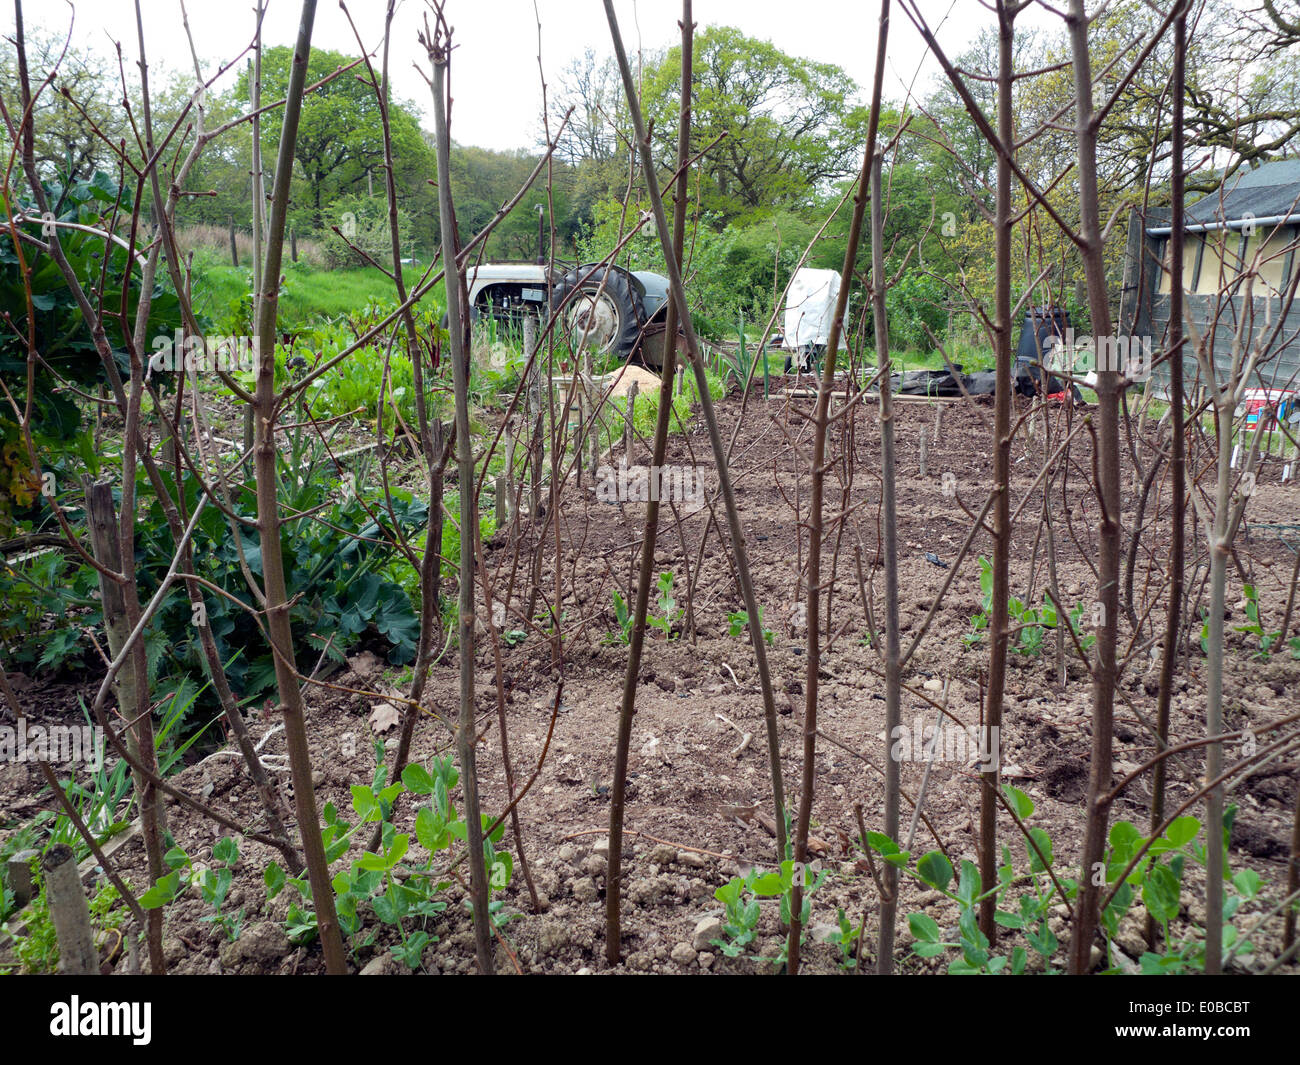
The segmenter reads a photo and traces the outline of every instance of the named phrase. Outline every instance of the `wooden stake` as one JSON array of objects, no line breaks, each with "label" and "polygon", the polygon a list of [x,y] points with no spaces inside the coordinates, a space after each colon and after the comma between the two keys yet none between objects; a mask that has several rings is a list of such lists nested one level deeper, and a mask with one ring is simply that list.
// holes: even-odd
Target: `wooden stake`
[{"label": "wooden stake", "polygon": [[56,933],[59,949],[58,973],[74,975],[93,975],[98,973],[98,959],[93,943],[88,905],[73,850],[65,844],[55,844],[42,860],[49,911]]},{"label": "wooden stake", "polygon": [[[516,442],[513,431],[507,430],[504,437],[505,467],[504,477],[505,519],[506,526],[513,525],[515,514],[516,490],[514,474],[514,459]],[[498,530],[504,527],[498,522]]]},{"label": "wooden stake", "polygon": [[626,397],[626,402],[624,433],[624,449],[629,461],[632,457],[635,439],[634,426],[634,410],[639,388],[637,382],[633,381],[630,385]]},{"label": "wooden stake", "polygon": [[14,896],[16,909],[22,909],[30,903],[35,893],[35,889],[31,873],[30,860],[40,854],[37,850],[26,849],[13,854],[8,860],[6,877],[9,889]]}]

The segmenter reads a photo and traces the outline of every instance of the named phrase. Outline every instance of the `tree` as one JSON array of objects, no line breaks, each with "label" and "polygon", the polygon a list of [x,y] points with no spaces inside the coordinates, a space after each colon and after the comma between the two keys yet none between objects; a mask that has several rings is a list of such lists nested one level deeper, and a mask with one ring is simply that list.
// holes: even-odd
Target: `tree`
[{"label": "tree", "polygon": [[[298,220],[315,230],[327,230],[340,223],[325,210],[337,199],[349,193],[367,192],[382,181],[384,154],[378,106],[371,88],[364,82],[344,74],[315,90],[304,101],[294,158],[300,173],[293,195]],[[392,100],[389,115],[398,193],[412,193],[434,170],[432,155],[422,134],[413,107]],[[283,46],[267,49],[262,60],[263,100],[268,101],[282,98],[288,85],[291,60],[291,50]],[[334,51],[312,50],[306,78],[311,85],[352,61],[350,57]],[[262,120],[263,157],[272,159],[280,137],[281,109],[270,109]],[[242,71],[236,91],[242,101],[249,100],[249,73]]]},{"label": "tree", "polygon": [[[31,33],[27,36],[28,64],[34,71],[56,71],[52,86],[38,97],[35,108],[34,159],[43,177],[59,177],[73,183],[90,179],[96,171],[113,172],[116,168],[108,143],[132,136],[119,100],[118,74],[107,59],[91,51],[69,46],[65,54],[63,38]],[[21,113],[16,57],[7,49],[0,65],[0,93],[16,122]],[[96,134],[96,129],[102,131],[107,141]]]},{"label": "tree", "polygon": [[[865,110],[854,103],[858,85],[840,67],[789,56],[770,42],[750,38],[731,27],[710,27],[697,40],[692,149],[699,152],[722,134],[726,134],[701,160],[703,208],[722,223],[748,213],[809,205],[819,191],[851,172],[864,134]],[[669,158],[677,137],[673,88],[680,80],[680,48],[675,48],[645,73],[643,90],[647,115],[653,116],[656,158]]]}]

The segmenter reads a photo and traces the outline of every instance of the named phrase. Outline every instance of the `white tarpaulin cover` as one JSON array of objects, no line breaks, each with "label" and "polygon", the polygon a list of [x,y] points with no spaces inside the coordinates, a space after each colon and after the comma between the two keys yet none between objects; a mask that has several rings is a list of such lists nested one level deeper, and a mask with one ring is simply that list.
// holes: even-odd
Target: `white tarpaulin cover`
[{"label": "white tarpaulin cover", "polygon": [[807,345],[824,345],[828,342],[840,281],[840,274],[835,270],[802,268],[795,273],[787,295],[785,316],[784,345],[788,350],[797,350]]}]

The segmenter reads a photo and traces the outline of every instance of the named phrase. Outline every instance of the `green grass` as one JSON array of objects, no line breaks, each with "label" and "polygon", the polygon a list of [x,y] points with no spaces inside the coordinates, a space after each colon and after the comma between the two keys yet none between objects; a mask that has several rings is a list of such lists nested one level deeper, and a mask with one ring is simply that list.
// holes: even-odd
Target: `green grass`
[{"label": "green grass", "polygon": [[[318,324],[320,320],[357,312],[371,302],[396,303],[396,297],[393,282],[374,268],[328,270],[312,267],[304,263],[285,263],[285,281],[279,305],[279,326],[286,331],[295,331]],[[250,294],[252,286],[252,267],[236,268],[207,254],[195,254],[194,287],[196,313],[213,323],[216,328],[224,331],[235,321],[238,302]],[[407,267],[403,276],[410,288],[423,274],[423,267]],[[440,301],[441,284],[433,295]]]}]

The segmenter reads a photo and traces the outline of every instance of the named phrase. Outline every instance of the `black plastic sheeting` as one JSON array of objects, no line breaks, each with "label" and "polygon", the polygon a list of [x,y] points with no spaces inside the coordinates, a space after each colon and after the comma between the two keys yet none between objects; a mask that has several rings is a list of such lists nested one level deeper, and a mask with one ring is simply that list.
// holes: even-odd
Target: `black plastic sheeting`
[{"label": "black plastic sheeting", "polygon": [[[920,370],[891,375],[891,387],[894,394],[917,396],[956,397],[966,394],[974,396],[994,395],[996,391],[996,374],[992,371],[983,371],[970,374],[961,373],[961,366],[955,366],[953,370]],[[1048,395],[1062,393],[1067,386],[1057,378],[1046,373],[1038,363],[1017,358],[1011,382],[1016,395],[1031,397],[1041,392]],[[1072,388],[1074,399],[1080,402],[1081,396],[1077,388]]]}]

